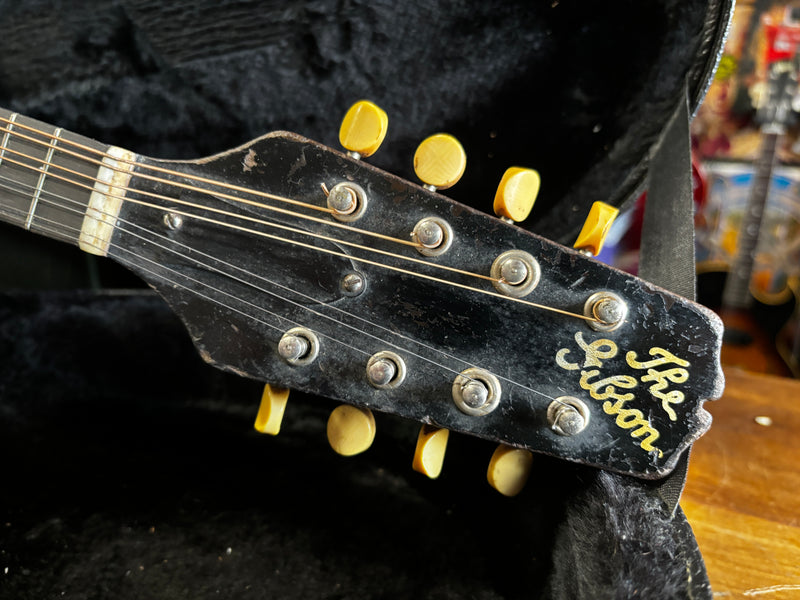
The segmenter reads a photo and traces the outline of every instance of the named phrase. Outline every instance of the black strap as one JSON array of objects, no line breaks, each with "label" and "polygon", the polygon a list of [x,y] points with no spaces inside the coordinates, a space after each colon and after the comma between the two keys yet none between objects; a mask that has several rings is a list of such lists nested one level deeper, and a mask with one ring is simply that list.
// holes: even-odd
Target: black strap
[{"label": "black strap", "polygon": [[643,222],[639,271],[639,277],[692,300],[696,298],[691,149],[689,131],[689,114],[688,103],[685,98],[673,115],[667,127],[663,138],[652,159],[649,175],[649,189]]},{"label": "black strap", "polygon": [[[688,97],[685,93],[684,99],[675,111],[653,156],[649,173],[649,189],[643,220],[639,267],[639,277],[692,300],[696,297],[695,280],[694,213]],[[654,490],[665,503],[670,513],[674,513],[685,484],[688,466],[689,449],[680,458],[672,474],[655,485]]]}]

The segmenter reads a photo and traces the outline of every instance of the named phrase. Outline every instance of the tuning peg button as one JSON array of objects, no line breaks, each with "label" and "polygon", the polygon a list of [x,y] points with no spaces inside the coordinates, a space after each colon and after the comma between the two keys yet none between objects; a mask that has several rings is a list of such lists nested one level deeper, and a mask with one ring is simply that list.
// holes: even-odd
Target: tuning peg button
[{"label": "tuning peg button", "polygon": [[412,468],[416,471],[425,475],[432,479],[436,478],[440,475],[446,450],[449,434],[449,430],[427,425],[423,425],[419,434],[412,464]]},{"label": "tuning peg button", "polygon": [[447,134],[439,133],[426,138],[418,147],[414,156],[414,168],[417,175],[426,185],[430,190],[445,189],[454,185],[463,175],[466,165],[466,154],[463,148],[456,138]]},{"label": "tuning peg button", "polygon": [[369,409],[346,405],[341,405],[332,411],[327,424],[327,436],[332,449],[342,456],[351,456],[366,451],[373,443],[376,431],[376,424],[373,414]]},{"label": "tuning peg button", "polygon": [[596,256],[600,253],[607,235],[614,220],[618,214],[618,209],[604,202],[596,201],[592,206],[581,231],[574,245],[575,248],[585,253]]},{"label": "tuning peg button", "polygon": [[533,459],[532,454],[527,450],[515,448],[500,444],[493,454],[487,472],[487,480],[492,487],[502,494],[509,497],[517,495],[524,487],[529,475]]},{"label": "tuning peg button", "polygon": [[493,205],[495,214],[499,217],[516,222],[521,222],[527,218],[534,204],[540,188],[540,176],[536,170],[518,167],[511,167],[505,171],[498,186]]},{"label": "tuning peg button", "polygon": [[285,388],[270,386],[272,385],[266,383],[262,396],[254,427],[259,432],[272,435],[278,435],[288,398],[290,390]]},{"label": "tuning peg button", "polygon": [[373,154],[377,151],[384,139],[388,128],[388,118],[386,113],[372,102],[364,100],[355,103],[347,112],[340,127],[339,138],[341,144],[354,158],[367,157]]}]

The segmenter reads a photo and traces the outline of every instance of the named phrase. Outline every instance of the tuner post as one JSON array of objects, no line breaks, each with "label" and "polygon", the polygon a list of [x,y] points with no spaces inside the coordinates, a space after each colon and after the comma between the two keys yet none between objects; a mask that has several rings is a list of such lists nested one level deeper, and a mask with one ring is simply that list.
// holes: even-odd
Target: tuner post
[{"label": "tuner post", "polygon": [[627,317],[628,309],[627,305],[621,297],[614,293],[609,291],[601,291],[593,294],[589,297],[584,305],[584,315],[595,320],[588,321],[589,326],[596,331],[613,331],[622,325]]},{"label": "tuner post", "polygon": [[588,408],[582,401],[577,398],[569,396],[563,396],[555,399],[548,407],[547,412],[547,419],[551,429],[559,435],[570,437],[579,434],[588,426],[590,415]]},{"label": "tuner post", "polygon": [[541,271],[539,264],[533,256],[526,252],[518,250],[509,250],[499,255],[493,263],[490,272],[495,288],[502,293],[512,297],[519,298],[526,296],[534,290],[540,281]]},{"label": "tuner post", "polygon": [[452,386],[452,397],[458,409],[469,416],[483,416],[489,414],[497,408],[501,395],[501,386],[498,378],[487,370],[474,367],[471,367],[461,372],[455,379]]},{"label": "tuner post", "polygon": [[404,360],[394,352],[388,351],[382,351],[373,355],[369,360],[366,368],[367,380],[374,387],[378,389],[388,389],[395,388],[402,384],[406,376],[406,368]]},{"label": "tuner post", "polygon": [[318,337],[311,331],[303,327],[295,327],[286,332],[279,341],[278,346],[278,353],[287,363],[297,366],[304,366],[310,364],[317,358],[320,346]]},{"label": "tuner post", "polygon": [[438,217],[428,217],[419,221],[415,226],[412,232],[412,238],[417,244],[417,250],[425,256],[433,257],[441,255],[448,251],[452,243],[454,235],[451,226],[444,220]]},{"label": "tuner post", "polygon": [[[332,187],[330,191],[326,191],[327,199],[327,204],[333,217],[338,220],[344,222],[352,222],[361,218],[365,213],[367,206],[367,195],[361,186],[351,182],[340,182]],[[324,191],[328,188],[323,187]]]}]

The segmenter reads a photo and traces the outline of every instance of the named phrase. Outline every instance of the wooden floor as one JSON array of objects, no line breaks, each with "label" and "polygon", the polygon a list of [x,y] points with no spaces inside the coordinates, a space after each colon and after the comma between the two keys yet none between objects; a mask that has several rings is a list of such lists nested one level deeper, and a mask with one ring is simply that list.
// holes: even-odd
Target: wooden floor
[{"label": "wooden floor", "polygon": [[753,598],[767,600],[800,599],[800,381],[750,373],[731,368],[726,371],[727,384],[723,399],[705,404],[715,419],[711,430],[694,445],[687,483],[681,504],[694,530],[706,563],[715,599]]}]

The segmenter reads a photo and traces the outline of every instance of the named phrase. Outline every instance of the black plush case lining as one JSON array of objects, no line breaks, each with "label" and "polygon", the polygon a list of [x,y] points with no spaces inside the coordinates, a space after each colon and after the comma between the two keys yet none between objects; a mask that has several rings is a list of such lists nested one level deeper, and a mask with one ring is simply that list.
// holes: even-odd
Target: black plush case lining
[{"label": "black plush case lining", "polygon": [[4,458],[0,515],[0,598],[88,598],[434,598],[655,598],[710,597],[702,561],[682,512],[672,520],[657,500],[629,478],[539,457],[526,490],[514,499],[502,497],[486,484],[485,471],[493,446],[464,436],[452,435],[442,476],[434,482],[410,469],[417,428],[404,420],[378,414],[378,435],[371,451],[346,460],[328,448],[324,425],[332,403],[294,393],[279,437],[261,436],[251,429],[261,389],[256,383],[220,373],[197,358],[176,317],[153,295],[3,294],[0,301],[0,453]]}]

